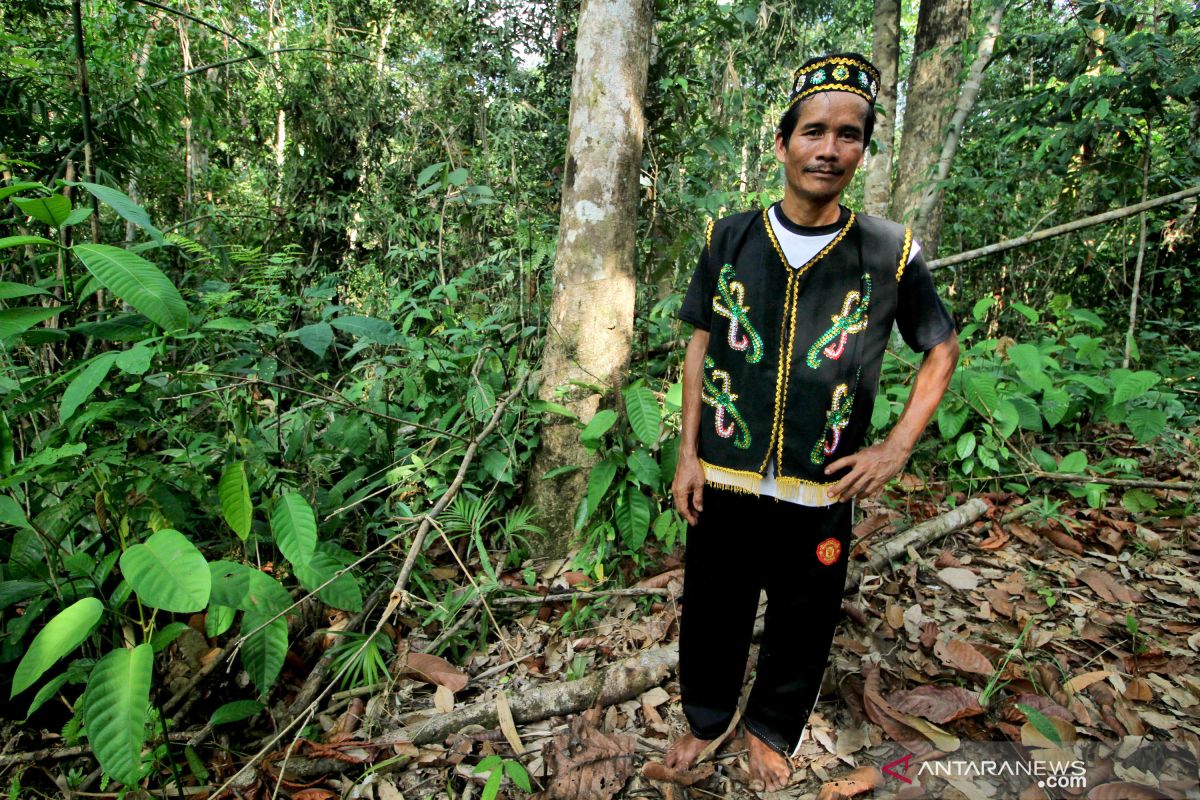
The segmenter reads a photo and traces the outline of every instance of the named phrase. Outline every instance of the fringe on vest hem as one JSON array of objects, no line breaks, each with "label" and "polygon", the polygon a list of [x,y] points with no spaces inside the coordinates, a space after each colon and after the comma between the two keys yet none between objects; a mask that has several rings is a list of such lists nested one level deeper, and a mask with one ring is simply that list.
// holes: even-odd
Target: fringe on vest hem
[{"label": "fringe on vest hem", "polygon": [[[837,482],[818,483],[798,478],[776,477],[776,499],[817,507],[832,505],[838,501],[828,495],[828,491]],[[728,491],[756,496],[761,496],[762,475],[754,472],[726,469],[701,460],[705,475],[706,484]]]}]

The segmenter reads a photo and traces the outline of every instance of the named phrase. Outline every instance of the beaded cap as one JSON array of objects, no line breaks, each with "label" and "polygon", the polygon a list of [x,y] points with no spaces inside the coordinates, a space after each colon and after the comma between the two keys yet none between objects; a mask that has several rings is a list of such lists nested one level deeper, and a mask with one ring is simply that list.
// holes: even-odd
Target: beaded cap
[{"label": "beaded cap", "polygon": [[880,73],[866,58],[856,53],[842,53],[811,59],[795,71],[789,107],[799,100],[818,92],[827,91],[847,91],[861,96],[874,105],[879,89]]}]

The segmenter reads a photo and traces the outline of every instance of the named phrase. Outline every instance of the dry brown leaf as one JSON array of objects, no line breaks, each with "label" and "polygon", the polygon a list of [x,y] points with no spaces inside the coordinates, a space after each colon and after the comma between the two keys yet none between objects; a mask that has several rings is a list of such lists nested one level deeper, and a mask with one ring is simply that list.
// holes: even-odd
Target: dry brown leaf
[{"label": "dry brown leaf", "polygon": [[1113,674],[1110,670],[1097,670],[1078,675],[1072,678],[1065,683],[1063,687],[1067,693],[1072,694],[1079,692],[1093,684],[1108,678]]},{"label": "dry brown leaf", "polygon": [[962,591],[971,591],[979,586],[979,576],[972,570],[962,567],[947,567],[937,572],[938,578],[952,588]]},{"label": "dry brown leaf", "polygon": [[674,569],[646,579],[634,584],[634,588],[655,588],[659,589],[666,588],[670,581],[676,578],[682,578],[683,572],[683,568]]},{"label": "dry brown leaf", "polygon": [[409,652],[406,656],[407,671],[430,683],[446,687],[452,692],[459,692],[467,685],[468,679],[467,675],[444,659],[430,654]]},{"label": "dry brown leaf", "polygon": [[545,800],[610,800],[622,789],[634,770],[633,763],[635,740],[631,737],[616,733],[604,734],[595,727],[595,720],[599,718],[599,710],[593,709],[570,720],[569,730],[556,735],[546,747],[545,759],[552,776],[545,792]]},{"label": "dry brown leaf", "polygon": [[961,639],[951,639],[938,642],[934,648],[934,653],[944,664],[960,671],[987,676],[991,676],[995,670],[990,661],[971,644]]},{"label": "dry brown leaf", "polygon": [[897,710],[924,718],[936,723],[946,723],[960,718],[983,714],[984,710],[978,701],[978,693],[959,687],[944,687],[927,685],[908,691],[895,692],[888,697],[889,701]]},{"label": "dry brown leaf", "polygon": [[1088,568],[1078,573],[1079,579],[1085,582],[1095,593],[1108,602],[1119,603],[1131,603],[1140,602],[1145,599],[1142,594],[1123,585],[1111,574],[1105,571],[1093,568]]},{"label": "dry brown leaf", "polygon": [[1063,550],[1082,556],[1084,552],[1084,548],[1082,544],[1071,536],[1055,528],[1047,528],[1042,532],[1045,538],[1051,541],[1054,545]]},{"label": "dry brown leaf", "polygon": [[525,749],[515,725],[515,723],[508,700],[506,692],[502,689],[497,692],[496,697],[497,716],[500,727],[508,743],[518,755],[523,754]]},{"label": "dry brown leaf", "polygon": [[328,800],[331,798],[336,798],[337,794],[328,790],[317,788],[307,788],[291,794],[292,800]]},{"label": "dry brown leaf", "polygon": [[871,664],[863,668],[865,679],[862,700],[863,707],[867,717],[880,726],[890,738],[917,755],[922,755],[929,752],[933,749],[926,737],[902,720],[907,716],[893,708],[883,697],[880,690],[881,684],[879,665]]},{"label": "dry brown leaf", "polygon": [[883,784],[883,774],[878,768],[870,766],[864,766],[856,769],[844,778],[824,783],[818,793],[817,800],[843,800],[875,789]]},{"label": "dry brown leaf", "polygon": [[643,766],[642,775],[647,779],[667,782],[684,786],[690,786],[711,776],[714,771],[715,767],[711,762],[703,764],[691,770],[678,770],[670,768],[661,762],[651,761]]},{"label": "dry brown leaf", "polygon": [[1031,723],[1027,722],[1021,726],[1020,734],[1021,744],[1030,747],[1049,749],[1057,749],[1064,745],[1076,741],[1077,735],[1073,724],[1057,717],[1043,715],[1046,720],[1053,726],[1059,737],[1059,742],[1055,742],[1044,735]]},{"label": "dry brown leaf", "polygon": [[444,685],[438,685],[435,691],[434,698],[434,706],[437,711],[443,714],[450,713],[454,707],[454,692]]},{"label": "dry brown leaf", "polygon": [[1087,795],[1087,800],[1169,800],[1169,796],[1153,787],[1130,782],[1113,782],[1092,788]]}]

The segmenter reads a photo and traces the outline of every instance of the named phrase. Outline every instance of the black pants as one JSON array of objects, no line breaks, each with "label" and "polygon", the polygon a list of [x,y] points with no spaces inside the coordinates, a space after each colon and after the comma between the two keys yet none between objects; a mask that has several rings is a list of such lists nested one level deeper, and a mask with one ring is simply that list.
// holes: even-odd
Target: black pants
[{"label": "black pants", "polygon": [[835,630],[840,619],[851,528],[851,506],[847,502],[816,508],[705,487],[699,524],[689,527],[686,547],[679,669],[683,706],[694,736],[713,740],[729,725],[739,700],[760,593],[765,588],[768,602],[755,679],[743,718],[749,730],[785,756],[793,755],[817,698]]}]

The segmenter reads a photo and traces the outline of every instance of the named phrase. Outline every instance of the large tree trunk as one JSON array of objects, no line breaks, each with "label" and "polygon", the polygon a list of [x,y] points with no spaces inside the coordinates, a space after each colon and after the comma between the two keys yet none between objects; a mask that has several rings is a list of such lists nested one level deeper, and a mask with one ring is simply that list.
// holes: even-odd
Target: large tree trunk
[{"label": "large tree trunk", "polygon": [[907,221],[930,258],[936,253],[942,218],[941,204],[937,203],[926,218],[915,218],[921,192],[926,182],[932,179],[934,167],[939,157],[958,92],[962,60],[961,46],[969,30],[971,0],[925,0],[921,3],[915,40],[913,61],[909,76],[895,187],[889,215],[894,219]]},{"label": "large tree trunk", "polygon": [[875,0],[874,9],[872,61],[880,72],[880,85],[877,100],[877,118],[873,138],[878,151],[867,160],[864,192],[864,209],[866,213],[877,216],[887,216],[892,183],[891,177],[896,121],[897,85],[901,10],[899,0]]},{"label": "large tree trunk", "polygon": [[[586,423],[595,414],[605,396],[616,397],[629,358],[635,300],[635,240],[644,119],[643,110],[653,15],[653,0],[585,0],[578,27],[557,253],[553,273],[554,289],[541,372],[540,397],[567,405]],[[533,464],[531,500],[548,535],[539,549],[548,555],[567,551],[576,506],[586,490],[586,469],[544,481],[543,474],[564,464],[588,466],[595,460],[580,444],[578,430],[572,423],[555,418],[542,425],[540,447]]]},{"label": "large tree trunk", "polygon": [[[976,56],[970,67],[957,102],[936,168],[933,181],[926,185],[919,202],[917,218],[928,218],[941,204],[944,191],[939,185],[948,178],[961,138],[961,134],[967,118],[974,106],[982,85],[983,73],[991,63],[1003,16],[1006,10],[1006,2],[1000,2],[992,12],[978,46]],[[940,230],[940,218],[937,225]]]}]

